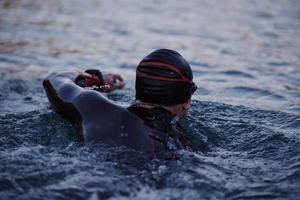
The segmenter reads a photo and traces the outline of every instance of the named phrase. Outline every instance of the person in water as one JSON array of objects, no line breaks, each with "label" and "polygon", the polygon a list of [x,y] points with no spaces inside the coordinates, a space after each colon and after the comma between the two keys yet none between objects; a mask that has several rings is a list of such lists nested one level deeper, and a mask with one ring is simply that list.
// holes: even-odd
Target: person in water
[{"label": "person in water", "polygon": [[66,118],[73,122],[78,129],[78,136],[80,140],[89,143],[103,143],[113,145],[123,145],[138,150],[150,152],[161,152],[182,149],[189,149],[191,143],[181,127],[177,122],[178,117],[185,116],[190,106],[191,97],[197,88],[193,81],[193,73],[187,61],[177,51],[166,49],[159,49],[146,56],[138,65],[136,69],[136,81],[135,85],[136,93],[136,101],[129,108],[124,108],[109,101],[101,92],[109,92],[123,88],[125,84],[121,76],[114,74],[103,74],[98,70],[87,70],[81,73],[76,71],[70,72],[53,73],[44,79],[43,85],[50,103],[55,111],[59,113]]}]

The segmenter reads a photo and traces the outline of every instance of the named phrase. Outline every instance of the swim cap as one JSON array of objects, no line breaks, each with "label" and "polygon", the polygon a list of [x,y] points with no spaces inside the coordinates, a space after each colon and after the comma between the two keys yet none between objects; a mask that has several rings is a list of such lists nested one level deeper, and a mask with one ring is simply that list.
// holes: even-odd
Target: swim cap
[{"label": "swim cap", "polygon": [[184,103],[188,101],[191,97],[197,87],[193,82],[193,76],[192,71],[187,61],[177,52],[173,50],[165,49],[160,49],[153,52],[148,55],[141,61],[137,67],[136,72],[136,99],[145,102],[158,104],[165,105],[174,105]]}]

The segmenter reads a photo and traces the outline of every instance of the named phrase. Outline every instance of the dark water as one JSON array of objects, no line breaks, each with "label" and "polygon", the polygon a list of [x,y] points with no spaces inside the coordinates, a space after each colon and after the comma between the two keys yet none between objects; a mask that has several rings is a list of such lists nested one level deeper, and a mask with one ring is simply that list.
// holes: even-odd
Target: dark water
[{"label": "dark water", "polygon": [[[300,199],[300,19],[300,2],[296,0],[279,1],[237,1],[208,1],[154,1],[121,0],[113,1],[46,0],[42,1],[26,0],[1,0],[0,6],[0,199],[186,199]],[[178,50],[189,60],[195,73],[195,82],[199,85],[199,89],[194,96],[189,116],[180,121],[194,138],[195,145],[209,144],[208,150],[196,152],[179,151],[180,160],[172,161],[153,159],[142,153],[121,147],[114,148],[103,145],[93,146],[80,144],[76,140],[74,127],[50,110],[41,84],[42,80],[49,72],[61,69],[96,67],[103,70],[122,74],[127,82],[126,89],[107,95],[121,105],[129,105],[134,99],[134,68],[141,58],[157,48],[170,48]]]}]

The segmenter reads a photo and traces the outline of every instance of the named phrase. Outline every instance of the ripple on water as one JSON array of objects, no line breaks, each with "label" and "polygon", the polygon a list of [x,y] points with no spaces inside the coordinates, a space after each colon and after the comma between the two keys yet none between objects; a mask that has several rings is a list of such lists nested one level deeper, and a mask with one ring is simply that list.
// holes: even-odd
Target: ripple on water
[{"label": "ripple on water", "polygon": [[227,93],[226,92],[231,94],[232,95],[239,95],[244,97],[253,98],[270,98],[275,100],[281,100],[285,99],[285,97],[275,93],[272,91],[264,89],[250,87],[242,86],[235,86],[237,87],[227,88],[221,92]]},{"label": "ripple on water", "polygon": [[[6,185],[0,193],[2,196],[14,198],[21,194],[30,197],[38,198],[45,194],[50,197],[57,198],[66,198],[70,195],[76,198],[81,198],[95,195],[100,198],[117,197],[137,198],[141,196],[149,197],[154,194],[162,193],[158,198],[237,198],[250,196],[254,198],[261,197],[267,197],[271,190],[274,197],[285,197],[288,190],[297,191],[292,187],[279,186],[281,182],[288,184],[297,180],[299,165],[299,135],[288,134],[299,121],[299,117],[282,112],[258,110],[240,106],[232,106],[218,103],[194,101],[191,112],[189,117],[181,121],[183,127],[197,139],[199,153],[181,151],[179,161],[167,161],[152,159],[144,154],[124,148],[118,148],[103,146],[87,146],[78,144],[74,136],[74,130],[70,124],[51,111],[40,110],[16,115],[11,114],[0,117],[1,126],[6,130],[0,137],[2,144],[0,158],[3,164],[0,168],[1,176],[0,184]],[[268,180],[261,187],[256,185],[263,179]],[[287,120],[291,123],[287,126],[283,126]],[[204,146],[209,148],[203,151]],[[289,170],[289,176],[285,175]],[[186,191],[190,191],[187,196]]]},{"label": "ripple on water", "polygon": [[239,77],[248,78],[253,78],[255,77],[250,74],[245,72],[244,72],[236,70],[229,70],[225,71],[219,73],[222,74],[234,77],[235,78]]}]

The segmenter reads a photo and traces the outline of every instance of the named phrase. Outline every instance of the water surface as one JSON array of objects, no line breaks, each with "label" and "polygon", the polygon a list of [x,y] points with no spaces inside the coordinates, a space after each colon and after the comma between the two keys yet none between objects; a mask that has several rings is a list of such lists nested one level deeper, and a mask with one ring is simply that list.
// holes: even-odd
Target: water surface
[{"label": "water surface", "polygon": [[[5,0],[0,2],[0,186],[0,199],[185,199],[297,199],[300,195],[300,53],[300,2],[295,0],[281,1],[277,0],[225,1],[210,0],[172,1],[155,1],[120,0],[112,1],[46,0],[42,1],[26,0]],[[194,79],[199,88],[192,100],[192,107],[187,117],[181,120],[182,124],[193,137],[199,152],[179,151],[180,159],[175,161],[154,159],[142,153],[122,147],[96,146],[84,145],[76,141],[74,127],[50,109],[42,85],[43,78],[50,72],[65,69],[99,68],[103,71],[121,73],[127,83],[125,89],[108,95],[108,97],[121,105],[129,105],[134,99],[135,66],[145,55],[159,48],[169,48],[177,50],[189,61],[194,72]],[[207,144],[209,149],[202,149]]]}]

